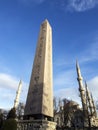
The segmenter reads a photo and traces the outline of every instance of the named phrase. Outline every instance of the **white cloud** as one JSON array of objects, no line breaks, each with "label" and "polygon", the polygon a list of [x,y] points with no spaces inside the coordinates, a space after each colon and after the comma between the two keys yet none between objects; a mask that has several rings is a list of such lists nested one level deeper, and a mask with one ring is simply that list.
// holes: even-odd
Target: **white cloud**
[{"label": "white cloud", "polygon": [[71,11],[73,11],[82,12],[93,8],[98,5],[98,0],[69,0],[68,2],[67,9]]},{"label": "white cloud", "polygon": [[65,72],[62,72],[56,73],[56,75],[54,79],[54,95],[57,97],[59,97],[63,99],[64,98],[65,98],[78,102],[80,104],[81,104],[81,100],[79,96],[78,85],[76,73],[75,68],[74,70],[72,69],[68,70],[65,70]]},{"label": "white cloud", "polygon": [[[75,66],[76,59],[77,57],[77,61],[79,58],[79,63],[83,64],[86,63],[96,61],[98,61],[98,35],[96,34],[93,35],[95,36],[90,36],[90,35],[88,36],[92,38],[88,38],[90,39],[90,43],[89,41],[87,48],[86,46],[83,50],[81,50],[74,55],[73,56],[69,54],[65,60],[65,56],[64,58],[62,54],[62,59],[59,59],[59,57],[56,61],[55,59],[54,65],[58,67],[64,67],[62,66],[69,67]],[[76,50],[78,44],[78,42],[75,47]]]},{"label": "white cloud", "polygon": [[45,2],[46,1],[50,4],[48,5],[58,6],[59,9],[60,7],[64,9],[65,11],[67,9],[69,11],[73,11],[82,12],[93,8],[97,6],[98,4],[98,0],[53,0],[55,1],[49,0],[51,1],[43,0],[17,0],[20,2],[21,1],[23,3],[27,4],[27,5],[32,3],[35,4],[41,4]]},{"label": "white cloud", "polygon": [[[16,96],[16,90],[18,89],[19,79],[17,77],[4,73],[0,73],[0,108],[3,108],[8,109],[12,107],[14,103],[14,100]],[[25,102],[27,95],[28,89],[27,91],[28,87],[28,84],[23,81],[22,82],[22,91],[20,96],[20,100],[21,102]]]},{"label": "white cloud", "polygon": [[[54,87],[55,91],[54,92],[56,96],[60,96],[74,100],[79,103],[80,103],[81,99],[79,97],[78,85],[77,78],[76,70],[75,66],[75,62],[76,58],[75,60],[72,56],[72,58],[68,58],[71,60],[65,60],[64,62],[60,62],[60,65],[59,62],[55,62],[55,66],[56,64],[58,69],[55,70],[60,70],[56,72],[56,75],[54,75]],[[80,59],[80,61],[79,62],[84,65],[85,65],[84,63],[89,63],[89,62],[93,63],[93,62],[98,60],[98,36],[95,36],[92,40],[91,38],[91,42],[90,42],[88,47],[84,50],[79,53],[81,54],[78,54],[78,59]],[[95,76],[94,78],[94,72],[92,76],[91,77],[92,71],[91,73],[91,68],[86,67],[84,66],[83,70],[84,68],[85,72],[84,70],[84,76],[85,74],[84,79],[86,76],[88,80],[89,78],[88,85],[88,86],[93,95],[95,100],[98,100],[98,76]],[[89,76],[89,72],[90,70],[90,74]],[[96,69],[95,67],[94,69]]]},{"label": "white cloud", "polygon": [[[81,98],[79,97],[80,93],[79,95],[79,89],[78,91],[79,86],[77,80],[77,74],[75,68],[67,70],[66,69],[64,73],[64,69],[63,71],[56,72],[56,75],[54,75],[54,95],[57,97],[66,98],[71,99],[77,102],[81,105]],[[95,100],[97,100],[98,98],[98,76],[97,76],[95,77],[94,77],[87,82],[90,90],[90,93],[91,91],[93,95]]]},{"label": "white cloud", "polygon": [[67,99],[75,101],[81,105],[81,98],[78,96],[80,95],[78,89],[78,87],[68,87],[64,89],[62,89],[55,91],[55,95],[56,97],[60,97],[62,99],[66,98]]},{"label": "white cloud", "polygon": [[[81,101],[79,89],[78,84],[76,88],[75,86],[73,87],[68,86],[62,89],[63,88],[59,88],[57,91],[56,89],[54,93],[56,97],[59,97],[63,99],[66,98],[70,100],[71,100],[75,101],[81,105]],[[98,76],[97,76],[93,78],[87,82],[89,89],[93,96],[95,101],[98,100]],[[77,81],[72,81],[75,82]],[[66,79],[65,80],[66,82]]]},{"label": "white cloud", "polygon": [[0,73],[0,88],[11,88],[16,89],[17,87],[17,83],[18,85],[19,80],[12,76],[8,74],[2,73]]},{"label": "white cloud", "polygon": [[80,62],[82,63],[91,61],[95,61],[98,60],[98,36],[92,41],[91,45],[90,43],[88,48],[84,50],[85,51],[81,53],[79,59],[81,59]]},{"label": "white cloud", "polygon": [[[60,96],[61,98],[65,98],[76,101],[77,102],[80,104],[81,104],[81,100],[79,96],[78,85],[76,77],[76,71],[70,70],[68,70],[64,72],[63,71],[56,74],[54,81],[54,90],[55,88],[54,92],[55,96],[59,97]],[[12,75],[0,73],[0,107],[7,109],[12,107],[16,95],[16,91],[18,87],[19,80],[15,77],[11,76]],[[88,84],[88,86],[93,95],[95,100],[97,100],[98,98],[98,76],[97,76],[93,78],[87,82]],[[22,90],[23,90],[21,93],[20,101],[24,102],[24,104],[27,96],[28,88],[28,84],[23,82],[23,86]]]},{"label": "white cloud", "polygon": [[[70,87],[68,86],[72,87],[76,85],[75,83],[77,80],[76,79],[76,73],[75,69],[73,70],[69,69],[71,70],[66,70],[66,69],[62,71],[55,73],[57,74],[53,76],[55,77],[54,80],[54,86],[57,88],[66,87]],[[73,81],[74,81],[74,82],[73,83]],[[75,80],[76,80],[76,81],[75,81]]]},{"label": "white cloud", "polygon": [[88,82],[88,86],[93,95],[94,99],[97,100],[98,100],[98,76],[97,76],[93,78],[89,81]]}]

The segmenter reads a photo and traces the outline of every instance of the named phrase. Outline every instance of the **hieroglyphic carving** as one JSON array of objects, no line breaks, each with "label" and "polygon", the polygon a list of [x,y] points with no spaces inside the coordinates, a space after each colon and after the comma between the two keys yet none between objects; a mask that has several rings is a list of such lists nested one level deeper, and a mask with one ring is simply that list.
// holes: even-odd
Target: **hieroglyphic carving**
[{"label": "hieroglyphic carving", "polygon": [[[46,43],[47,41],[46,51],[46,55],[47,59],[45,63],[46,64],[45,68],[46,66],[45,79],[45,86],[43,92],[43,100],[44,98],[43,103],[43,112],[45,112],[46,111],[45,107],[46,108],[47,106],[47,110],[48,115],[50,115],[51,112],[52,114],[52,104],[49,102],[53,102],[52,101],[51,95],[52,97],[51,92],[52,94],[51,90],[52,91],[51,87],[52,88],[51,84],[52,86],[52,73],[51,68],[52,70],[51,66],[52,68],[52,55],[51,50],[52,52],[51,47],[51,39],[50,41],[51,35],[51,31],[49,27],[48,29],[47,39]],[[49,106],[48,108],[47,105],[48,106]]]}]

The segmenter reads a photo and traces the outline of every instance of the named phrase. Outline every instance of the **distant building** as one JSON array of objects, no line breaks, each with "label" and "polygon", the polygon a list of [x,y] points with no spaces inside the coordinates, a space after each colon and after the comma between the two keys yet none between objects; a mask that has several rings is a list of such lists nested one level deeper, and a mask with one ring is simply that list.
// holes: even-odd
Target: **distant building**
[{"label": "distant building", "polygon": [[75,127],[79,128],[80,126],[80,129],[83,125],[83,112],[79,106],[79,104],[73,101],[69,101],[66,103],[65,101],[64,104],[63,109],[60,109],[54,116],[54,121],[58,122],[57,123],[57,126],[60,127],[73,127],[77,128]]}]

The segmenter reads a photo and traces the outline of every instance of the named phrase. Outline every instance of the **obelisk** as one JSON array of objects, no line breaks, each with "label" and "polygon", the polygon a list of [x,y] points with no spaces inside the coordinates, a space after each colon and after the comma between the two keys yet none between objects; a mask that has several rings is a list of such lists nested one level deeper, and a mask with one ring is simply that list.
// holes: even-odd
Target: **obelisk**
[{"label": "obelisk", "polygon": [[53,80],[52,73],[52,29],[48,21],[46,20],[41,24],[40,31],[37,46],[36,50],[35,57],[33,65],[33,69],[32,70],[30,82],[27,98],[24,114],[24,116],[28,119],[33,117],[35,119],[42,119],[46,118],[50,120],[52,119],[53,115],[53,83],[52,78]]}]

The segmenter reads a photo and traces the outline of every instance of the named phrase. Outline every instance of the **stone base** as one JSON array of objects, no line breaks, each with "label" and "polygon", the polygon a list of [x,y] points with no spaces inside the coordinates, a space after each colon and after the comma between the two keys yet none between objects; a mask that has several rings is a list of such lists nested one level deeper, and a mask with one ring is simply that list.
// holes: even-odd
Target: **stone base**
[{"label": "stone base", "polygon": [[18,121],[17,128],[17,130],[56,130],[56,123],[51,121],[43,120],[20,120],[22,121]]}]

